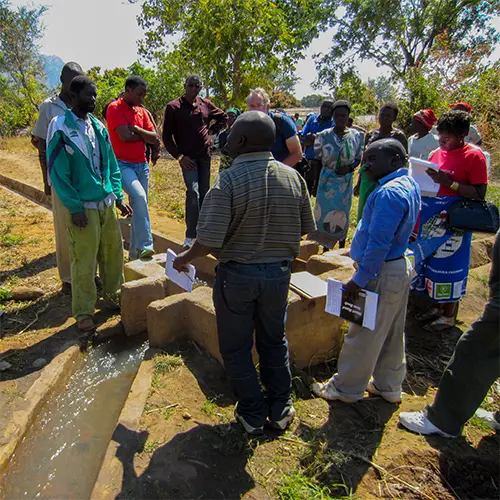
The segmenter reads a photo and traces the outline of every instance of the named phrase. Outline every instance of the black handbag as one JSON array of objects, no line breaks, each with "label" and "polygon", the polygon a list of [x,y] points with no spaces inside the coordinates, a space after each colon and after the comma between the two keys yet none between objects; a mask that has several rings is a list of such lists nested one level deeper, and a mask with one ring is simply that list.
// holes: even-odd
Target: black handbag
[{"label": "black handbag", "polygon": [[480,200],[460,199],[451,204],[447,211],[448,217],[448,224],[450,228],[470,232],[496,233],[500,227],[499,211],[496,205],[485,201]]}]

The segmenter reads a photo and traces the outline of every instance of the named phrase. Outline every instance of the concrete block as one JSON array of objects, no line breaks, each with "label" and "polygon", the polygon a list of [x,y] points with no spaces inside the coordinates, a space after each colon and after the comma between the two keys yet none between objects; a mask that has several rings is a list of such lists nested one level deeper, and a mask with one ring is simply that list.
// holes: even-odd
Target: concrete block
[{"label": "concrete block", "polygon": [[149,277],[157,278],[165,276],[165,268],[153,259],[144,260],[138,259],[125,264],[124,269],[124,276],[126,282],[138,280]]},{"label": "concrete block", "polygon": [[165,283],[167,279],[165,275],[155,277],[148,277],[124,283],[121,289],[121,318],[126,335],[129,336],[137,335],[147,330],[147,310],[149,303],[166,297]]},{"label": "concrete block", "polygon": [[340,255],[338,251],[332,251],[319,255],[315,255],[310,258],[307,263],[306,270],[314,275],[319,275],[324,273],[330,271],[342,268],[347,269],[354,269],[353,266],[354,262],[351,258],[344,255]]},{"label": "concrete block", "polygon": [[489,238],[484,238],[473,240],[471,245],[470,268],[474,269],[487,264],[491,263],[491,255],[494,241],[494,237],[487,237]]},{"label": "concrete block", "polygon": [[307,261],[310,257],[319,253],[319,249],[320,247],[318,243],[314,241],[302,240],[300,243],[300,250],[298,258],[302,260]]},{"label": "concrete block", "polygon": [[290,356],[293,363],[297,368],[301,369],[321,363],[339,355],[343,339],[341,330],[342,320],[325,312],[326,297],[311,300],[303,298],[293,292],[290,292],[287,318],[286,333],[289,345]]}]

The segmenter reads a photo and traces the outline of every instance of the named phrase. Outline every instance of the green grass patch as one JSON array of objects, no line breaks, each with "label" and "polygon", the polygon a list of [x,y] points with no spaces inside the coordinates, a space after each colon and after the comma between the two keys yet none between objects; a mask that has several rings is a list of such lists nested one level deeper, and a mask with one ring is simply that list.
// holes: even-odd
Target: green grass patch
[{"label": "green grass patch", "polygon": [[488,201],[494,204],[498,207],[500,206],[500,185],[493,184],[489,184],[487,188],[486,199]]},{"label": "green grass patch", "polygon": [[282,500],[332,500],[339,497],[332,497],[329,488],[320,484],[316,479],[307,477],[300,471],[295,471],[294,473],[285,475],[277,487],[277,496]]},{"label": "green grass patch", "polygon": [[204,402],[201,411],[207,415],[208,416],[214,417],[220,414],[220,410],[221,410],[217,403],[217,401],[220,397],[221,396],[217,396],[213,398],[207,398]]},{"label": "green grass patch", "polygon": [[468,421],[467,425],[474,427],[484,432],[492,432],[492,430],[490,426],[481,418],[475,415],[471,417],[472,418]]},{"label": "green grass patch", "polygon": [[176,355],[164,354],[157,354],[153,359],[155,367],[155,374],[164,374],[172,372],[184,366],[184,362],[181,356]]},{"label": "green grass patch", "polygon": [[151,453],[155,451],[162,443],[161,441],[157,440],[147,440],[144,446],[144,450],[142,450],[146,453]]},{"label": "green grass patch", "polygon": [[0,303],[5,302],[11,300],[12,296],[11,292],[10,291],[3,288],[0,288]]}]

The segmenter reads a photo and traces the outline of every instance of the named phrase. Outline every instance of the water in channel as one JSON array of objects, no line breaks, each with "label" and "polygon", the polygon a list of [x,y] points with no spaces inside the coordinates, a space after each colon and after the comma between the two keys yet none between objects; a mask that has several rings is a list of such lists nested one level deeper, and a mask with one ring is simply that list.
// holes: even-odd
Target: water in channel
[{"label": "water in channel", "polygon": [[89,498],[108,444],[137,370],[147,348],[147,344],[124,345],[126,340],[117,339],[89,350],[83,363],[72,376],[64,389],[53,395],[47,402],[13,457],[3,476],[0,496],[7,499],[30,498],[45,498],[84,499]]}]

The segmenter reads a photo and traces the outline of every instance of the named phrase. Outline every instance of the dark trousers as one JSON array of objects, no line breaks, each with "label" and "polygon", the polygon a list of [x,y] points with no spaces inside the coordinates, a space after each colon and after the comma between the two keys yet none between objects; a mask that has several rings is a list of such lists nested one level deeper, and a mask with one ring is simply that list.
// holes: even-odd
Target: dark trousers
[{"label": "dark trousers", "polygon": [[[290,274],[290,263],[286,261],[277,263],[261,264],[241,264],[233,262],[218,265],[213,293],[219,340],[219,347],[230,384],[238,402],[238,413],[244,417],[250,425],[257,427],[263,425],[268,417],[272,420],[280,420],[287,412],[292,403],[291,398],[291,375],[289,363],[288,345],[285,335],[285,327]],[[267,394],[262,393],[257,374],[252,358],[252,349],[254,342],[254,332],[259,361],[261,381]]]},{"label": "dark trousers", "polygon": [[196,238],[196,229],[200,211],[204,198],[210,187],[210,171],[211,157],[201,159],[195,159],[197,170],[188,170],[182,169],[182,173],[185,181],[186,189],[185,217],[186,223],[186,238]]},{"label": "dark trousers", "polygon": [[500,375],[500,297],[491,297],[483,314],[461,338],[457,344],[453,355],[443,375],[434,401],[428,408],[428,417],[431,422],[444,432],[453,435],[460,435],[464,425],[474,414],[482,402],[491,386]]},{"label": "dark trousers", "polygon": [[306,174],[305,178],[308,189],[310,195],[316,196],[318,187],[319,179],[321,173],[322,165],[321,161],[315,160],[309,160],[309,168]]}]

